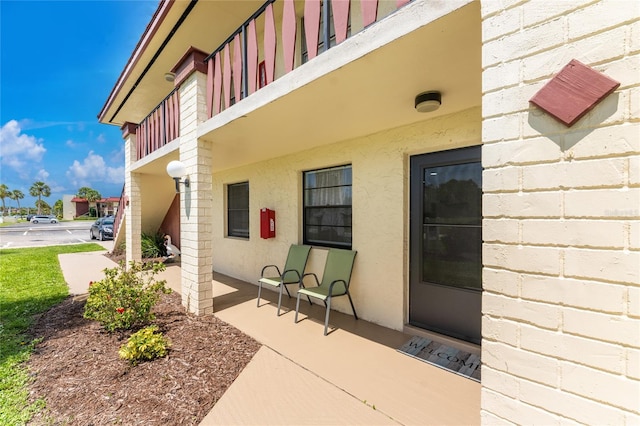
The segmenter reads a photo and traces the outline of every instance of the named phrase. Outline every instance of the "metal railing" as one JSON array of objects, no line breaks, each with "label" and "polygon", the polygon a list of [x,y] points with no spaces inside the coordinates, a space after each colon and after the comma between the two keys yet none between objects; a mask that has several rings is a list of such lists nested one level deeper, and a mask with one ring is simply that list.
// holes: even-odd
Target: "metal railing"
[{"label": "metal railing", "polygon": [[179,123],[180,118],[179,97],[177,87],[144,119],[140,123],[137,128],[136,135],[136,156],[138,160],[160,148],[173,140],[179,136]]},{"label": "metal railing", "polygon": [[127,197],[125,193],[125,186],[123,185],[116,213],[115,214],[113,233],[113,238],[115,242],[120,228],[120,224],[124,215],[126,208]]}]

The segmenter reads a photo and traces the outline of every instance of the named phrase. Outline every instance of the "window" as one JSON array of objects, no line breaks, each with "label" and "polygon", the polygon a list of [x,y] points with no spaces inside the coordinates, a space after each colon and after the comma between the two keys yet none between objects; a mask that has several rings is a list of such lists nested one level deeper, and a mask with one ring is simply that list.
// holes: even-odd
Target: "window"
[{"label": "window", "polygon": [[230,184],[227,188],[227,226],[228,224],[227,235],[230,236],[244,238],[249,238],[249,182],[242,182],[244,183]]},{"label": "window", "polygon": [[303,214],[304,244],[351,249],[352,243],[352,171],[351,164],[337,167],[311,171],[303,173]]}]

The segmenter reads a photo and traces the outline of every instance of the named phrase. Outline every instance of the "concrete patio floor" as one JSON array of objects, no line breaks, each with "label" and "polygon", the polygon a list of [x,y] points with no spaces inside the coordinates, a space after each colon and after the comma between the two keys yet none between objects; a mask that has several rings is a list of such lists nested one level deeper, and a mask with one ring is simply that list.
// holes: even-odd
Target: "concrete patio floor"
[{"label": "concrete patio floor", "polygon": [[[331,312],[329,336],[323,336],[324,306],[301,303],[299,322],[294,324],[295,298],[284,299],[281,316],[276,316],[277,292],[264,291],[260,306],[256,308],[257,286],[219,274],[214,274],[213,286],[215,315],[259,341],[263,346],[202,422],[200,426],[217,425],[471,425],[480,423],[480,384],[408,356],[396,350],[412,336],[336,312]],[[105,265],[103,252],[60,255],[61,266],[72,293],[82,292],[90,280],[100,280]],[[180,292],[180,265],[169,265],[162,276],[174,291]]]}]

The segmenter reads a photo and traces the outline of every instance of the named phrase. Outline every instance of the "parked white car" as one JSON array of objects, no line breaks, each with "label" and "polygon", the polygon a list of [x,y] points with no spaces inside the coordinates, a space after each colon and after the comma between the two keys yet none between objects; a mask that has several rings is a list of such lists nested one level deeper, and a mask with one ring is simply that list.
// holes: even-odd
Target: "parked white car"
[{"label": "parked white car", "polygon": [[36,215],[31,218],[30,222],[34,224],[41,223],[50,223],[54,224],[59,222],[55,216],[45,215]]}]

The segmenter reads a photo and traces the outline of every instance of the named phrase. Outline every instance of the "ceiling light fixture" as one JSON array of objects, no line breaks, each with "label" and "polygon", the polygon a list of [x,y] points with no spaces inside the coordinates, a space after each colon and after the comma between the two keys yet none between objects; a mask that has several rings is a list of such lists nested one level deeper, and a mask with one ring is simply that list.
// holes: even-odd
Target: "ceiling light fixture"
[{"label": "ceiling light fixture", "polygon": [[417,111],[422,113],[427,112],[432,112],[438,109],[441,105],[441,93],[438,91],[427,91],[429,92],[424,92],[416,96],[415,101],[415,108]]}]

